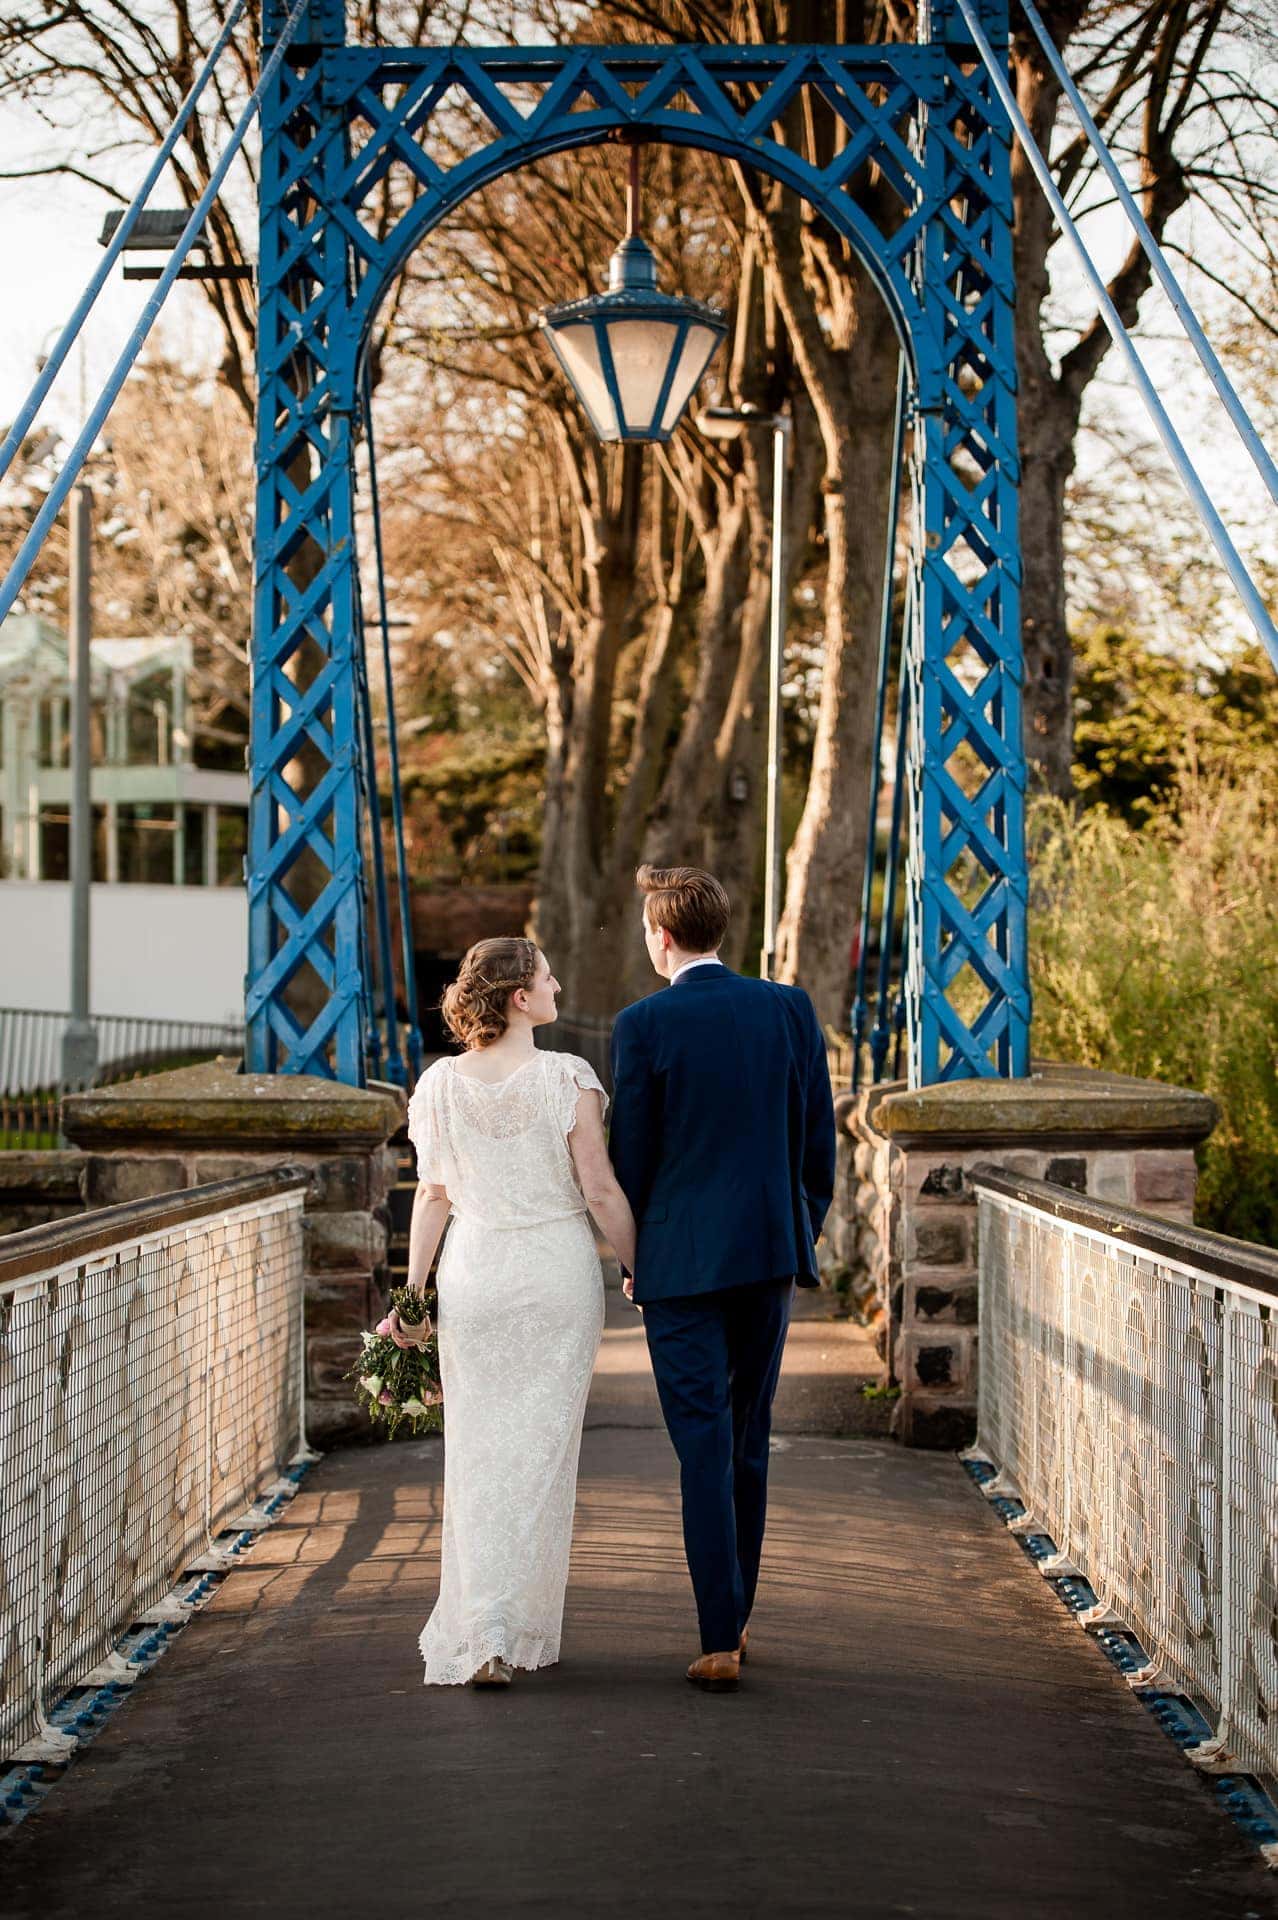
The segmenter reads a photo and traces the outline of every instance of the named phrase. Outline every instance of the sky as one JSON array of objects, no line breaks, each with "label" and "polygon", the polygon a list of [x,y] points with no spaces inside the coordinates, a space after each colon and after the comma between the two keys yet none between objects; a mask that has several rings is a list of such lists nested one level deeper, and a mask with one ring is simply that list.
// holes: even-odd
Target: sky
[{"label": "sky", "polygon": [[[73,178],[48,177],[23,180],[0,178],[0,280],[11,291],[0,306],[0,421],[10,422],[36,377],[38,357],[49,351],[103,256],[98,241],[105,213],[116,203],[86,182]],[[79,419],[82,378],[90,403],[102,385],[153,288],[150,282],[123,282],[118,264],[101,294],[82,336],[83,346],[73,350],[40,416],[66,430]],[[215,335],[202,291],[192,282],[178,282],[169,296],[153,337],[212,353]],[[0,107],[0,174],[17,170],[30,150],[30,128],[12,108]],[[137,156],[121,173],[123,183],[131,187],[144,176],[150,156]],[[179,199],[161,184],[152,198],[152,206],[180,205]]]},{"label": "sky", "polygon": [[[54,178],[0,179],[0,280],[15,292],[0,305],[0,422],[10,421],[35,377],[38,357],[49,349],[101,258],[98,236],[109,201],[81,179]],[[1179,329],[1161,293],[1152,294],[1142,311],[1143,355],[1228,527],[1246,547],[1275,552],[1272,506],[1197,362],[1179,339]],[[117,266],[39,418],[69,433],[83,416],[82,395],[94,399],[152,288],[148,282],[123,282]],[[151,337],[156,344],[179,350],[187,364],[214,356],[217,331],[199,286],[178,281]],[[1096,384],[1092,404],[1144,433],[1151,431],[1113,352]],[[1053,254],[1053,307],[1064,321],[1076,320],[1092,311],[1090,295],[1061,242]],[[0,108],[0,175],[24,165],[31,150],[32,130],[16,108]],[[1089,232],[1103,267],[1114,264],[1127,237],[1117,211],[1094,220]],[[120,184],[130,187],[145,171],[147,156],[137,153],[119,171]],[[1200,231],[1190,236],[1220,266],[1219,236]],[[153,206],[178,205],[177,195],[161,186],[152,197]],[[1239,633],[1249,631],[1239,608]]]}]

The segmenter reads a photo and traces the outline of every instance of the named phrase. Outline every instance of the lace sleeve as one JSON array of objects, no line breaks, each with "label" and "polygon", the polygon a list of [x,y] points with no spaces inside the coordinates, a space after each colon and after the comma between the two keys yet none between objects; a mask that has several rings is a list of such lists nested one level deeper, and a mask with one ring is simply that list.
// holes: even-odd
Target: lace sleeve
[{"label": "lace sleeve", "polygon": [[577,1103],[581,1090],[596,1090],[601,1096],[602,1112],[606,1114],[609,1101],[607,1093],[595,1071],[585,1059],[571,1054],[559,1055],[559,1072],[555,1088],[556,1115],[561,1131],[567,1135],[574,1129]]},{"label": "lace sleeve", "polygon": [[433,1087],[428,1069],[420,1078],[408,1103],[407,1130],[416,1154],[418,1180],[421,1184],[444,1185],[440,1137]]}]

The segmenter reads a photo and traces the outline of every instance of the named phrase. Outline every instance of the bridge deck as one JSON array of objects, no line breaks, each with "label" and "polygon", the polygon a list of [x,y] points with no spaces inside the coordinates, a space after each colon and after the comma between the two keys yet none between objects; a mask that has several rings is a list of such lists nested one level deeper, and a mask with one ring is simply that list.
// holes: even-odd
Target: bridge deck
[{"label": "bridge deck", "polygon": [[[562,1665],[498,1693],[422,1689],[414,1642],[436,1587],[441,1444],[334,1453],[49,1799],[0,1851],[9,1920],[67,1915],[194,1916],[535,1915],[918,1915],[970,1920],[1156,1911],[1162,1920],[1236,1920],[1278,1912],[1265,1871],[1170,1744],[1026,1562],[950,1456],[908,1454],[882,1438],[791,1432],[776,1453],[770,1534],[747,1682],[738,1696],[702,1696],[680,1678],[694,1647],[670,1450],[643,1379],[641,1351],[617,1304],[585,1444]],[[783,1424],[831,1418],[821,1375],[856,1360],[854,1337],[807,1322],[795,1342]]]}]

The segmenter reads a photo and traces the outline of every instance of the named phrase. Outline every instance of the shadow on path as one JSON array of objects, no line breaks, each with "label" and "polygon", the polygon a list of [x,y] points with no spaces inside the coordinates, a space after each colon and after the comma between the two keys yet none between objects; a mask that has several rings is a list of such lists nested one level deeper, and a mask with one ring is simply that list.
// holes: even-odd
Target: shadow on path
[{"label": "shadow on path", "polygon": [[[1021,1556],[952,1457],[906,1453],[887,1440],[794,1434],[774,1454],[772,1515],[747,1680],[738,1696],[703,1696],[681,1678],[695,1644],[670,1448],[663,1430],[633,1421],[596,1423],[586,1435],[562,1664],[500,1693],[422,1688],[415,1642],[437,1582],[442,1443],[334,1452],[50,1798],[0,1849],[7,1920],[84,1916],[276,1916],[278,1920],[526,1916],[925,1916],[953,1920],[1154,1914],[1161,1920],[1241,1920],[1278,1913],[1264,1870],[1173,1748]],[[596,1414],[609,1412],[607,1371],[601,1372]]]}]

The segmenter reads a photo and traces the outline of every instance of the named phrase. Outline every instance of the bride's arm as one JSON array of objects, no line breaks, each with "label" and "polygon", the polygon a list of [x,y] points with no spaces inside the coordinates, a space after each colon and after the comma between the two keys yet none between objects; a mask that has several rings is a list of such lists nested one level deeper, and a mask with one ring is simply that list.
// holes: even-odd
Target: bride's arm
[{"label": "bride's arm", "polygon": [[431,1269],[451,1208],[449,1196],[443,1185],[419,1183],[415,1194],[410,1224],[409,1246],[406,1285],[423,1293],[427,1288]]},{"label": "bride's arm", "polygon": [[[406,1286],[420,1292],[426,1292],[432,1265],[451,1209],[449,1197],[444,1186],[419,1183],[415,1193],[410,1225]],[[392,1337],[398,1346],[411,1346],[418,1342],[401,1338],[397,1313],[393,1311],[389,1317],[392,1324]]]},{"label": "bride's arm", "polygon": [[636,1244],[636,1229],[631,1207],[616,1177],[609,1157],[604,1133],[600,1097],[594,1089],[583,1089],[578,1098],[574,1125],[567,1137],[579,1184],[591,1214],[623,1267],[633,1272]]}]

